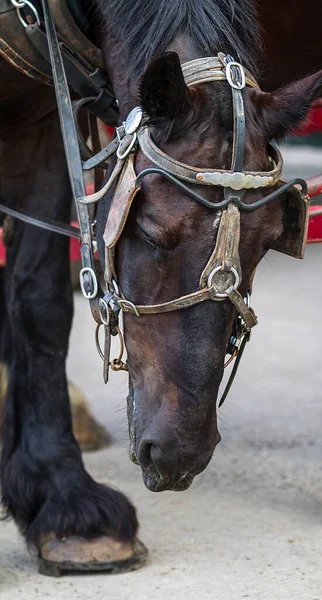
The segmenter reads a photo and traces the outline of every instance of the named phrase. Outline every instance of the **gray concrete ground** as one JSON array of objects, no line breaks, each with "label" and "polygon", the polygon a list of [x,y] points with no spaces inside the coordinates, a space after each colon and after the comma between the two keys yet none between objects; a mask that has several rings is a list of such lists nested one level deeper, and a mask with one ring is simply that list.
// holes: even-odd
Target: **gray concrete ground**
[{"label": "gray concrete ground", "polygon": [[283,175],[286,179],[290,179],[293,177],[300,177],[309,178],[322,172],[322,150],[320,147],[304,146],[300,145],[296,146],[288,145],[284,145],[282,149],[284,161],[284,166]]},{"label": "gray concrete ground", "polygon": [[111,382],[107,387],[102,383],[101,362],[96,353],[93,336],[94,328],[86,303],[79,294],[75,299],[76,311],[72,335],[68,368],[70,377],[88,394],[93,411],[113,436],[113,446],[101,452],[86,455],[85,462],[93,476],[125,491],[137,505],[141,526],[140,535],[150,550],[150,562],[140,571],[118,576],[97,575],[68,577],[55,580],[38,575],[36,558],[28,554],[12,523],[2,523],[0,530],[0,600],[40,598],[102,600],[242,600],[322,600],[321,552],[322,548],[322,385],[321,350],[322,313],[321,309],[322,287],[321,271],[322,245],[308,246],[305,261],[298,261],[272,252],[262,263],[256,276],[253,298],[259,321],[230,395],[220,413],[219,426],[223,439],[210,465],[187,492],[154,494],[144,488],[139,469],[130,463],[127,454],[127,430],[125,405],[126,377],[122,374],[113,374]]}]

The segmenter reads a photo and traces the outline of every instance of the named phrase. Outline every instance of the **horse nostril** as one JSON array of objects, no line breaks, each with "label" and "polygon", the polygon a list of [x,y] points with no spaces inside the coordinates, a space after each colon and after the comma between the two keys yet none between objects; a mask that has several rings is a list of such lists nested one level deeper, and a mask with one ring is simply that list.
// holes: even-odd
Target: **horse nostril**
[{"label": "horse nostril", "polygon": [[138,458],[140,466],[145,469],[149,469],[153,464],[151,453],[153,445],[150,441],[142,440],[140,444],[139,449]]},{"label": "horse nostril", "polygon": [[139,461],[141,468],[147,471],[152,468],[154,470],[162,477],[167,473],[167,463],[166,456],[160,447],[156,444],[149,440],[142,440],[139,449]]},{"label": "horse nostril", "polygon": [[141,468],[146,471],[151,471],[157,472],[162,479],[168,477],[170,472],[176,472],[177,466],[177,461],[175,460],[169,461],[169,457],[166,452],[162,448],[162,446],[155,443],[149,439],[145,440],[143,439],[140,444],[138,457]]},{"label": "horse nostril", "polygon": [[168,467],[167,460],[166,456],[162,451],[157,445],[151,444],[150,449],[150,455],[152,463],[154,467],[159,474],[162,479],[168,475]]}]

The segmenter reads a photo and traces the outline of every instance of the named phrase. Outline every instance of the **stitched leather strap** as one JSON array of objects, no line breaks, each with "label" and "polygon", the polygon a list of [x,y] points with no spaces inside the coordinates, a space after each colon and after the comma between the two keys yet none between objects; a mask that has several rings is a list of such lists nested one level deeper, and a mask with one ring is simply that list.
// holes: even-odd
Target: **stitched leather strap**
[{"label": "stitched leather strap", "polygon": [[[101,323],[97,297],[98,287],[94,269],[94,260],[92,242],[91,225],[87,207],[76,200],[85,196],[85,187],[76,127],[74,119],[73,110],[58,40],[49,5],[47,0],[42,0],[43,10],[49,46],[53,77],[66,159],[71,187],[77,213],[80,230],[81,250],[81,256],[83,268],[82,288],[88,288],[90,305],[93,317],[97,322]],[[95,287],[93,279],[95,277]]]},{"label": "stitched leather strap", "polygon": [[[205,169],[197,167],[193,167],[185,163],[180,162],[161,151],[154,143],[151,138],[149,127],[143,127],[138,133],[138,138],[139,144],[144,154],[155,164],[169,173],[183,180],[193,184],[214,185],[219,185],[223,187],[229,186],[229,182],[223,178],[214,183],[208,175],[215,175],[224,176],[228,174],[233,175],[233,170],[230,171],[218,169]],[[278,149],[271,145],[270,148],[270,155],[275,164],[275,168],[268,172],[260,172],[244,171],[243,175],[257,178],[259,185],[256,187],[261,187],[272,186],[279,180],[283,165],[283,160],[281,154]]]},{"label": "stitched leather strap", "polygon": [[[199,58],[182,64],[182,70],[187,86],[198,85],[204,83],[219,81],[227,81],[222,62],[218,57],[209,57],[205,58]],[[255,79],[248,70],[245,69],[246,79],[246,85],[255,88],[260,89],[258,84]]]},{"label": "stitched leather strap", "polygon": [[56,221],[52,221],[48,220],[42,218],[40,219],[20,209],[14,209],[6,204],[0,203],[0,211],[26,223],[33,225],[52,232],[79,239],[80,235],[79,229],[73,226],[64,224]]},{"label": "stitched leather strap", "polygon": [[229,299],[234,305],[237,311],[242,317],[246,325],[249,329],[257,324],[257,318],[254,312],[251,308],[247,306],[244,300],[238,291],[232,286],[226,290],[226,294]]},{"label": "stitched leather strap", "polygon": [[202,288],[206,286],[211,273],[215,268],[220,266],[223,272],[230,272],[233,266],[236,270],[240,279],[241,277],[241,272],[239,254],[240,224],[240,216],[238,208],[234,204],[230,204],[222,213],[218,230],[216,244],[212,254],[200,277],[200,287]]},{"label": "stitched leather strap", "polygon": [[[69,42],[57,34],[61,53],[63,58],[64,66],[68,83],[81,97],[96,97],[97,101],[87,106],[88,110],[92,111],[105,122],[112,125],[116,124],[118,119],[118,112],[115,102],[114,94],[109,90],[109,81],[106,73],[96,67],[95,71],[92,66],[85,58],[81,56]],[[43,57],[50,62],[50,56],[48,44],[48,35],[36,24],[26,27],[26,34],[29,40]]]},{"label": "stitched leather strap", "polygon": [[130,303],[123,308],[124,312],[129,312],[136,313],[136,311],[140,314],[156,314],[169,312],[191,307],[206,300],[217,300],[221,301],[226,299],[224,298],[219,298],[215,297],[218,291],[215,287],[207,288],[206,289],[198,290],[196,292],[188,294],[167,302],[163,303],[148,305],[136,305],[132,306]]}]

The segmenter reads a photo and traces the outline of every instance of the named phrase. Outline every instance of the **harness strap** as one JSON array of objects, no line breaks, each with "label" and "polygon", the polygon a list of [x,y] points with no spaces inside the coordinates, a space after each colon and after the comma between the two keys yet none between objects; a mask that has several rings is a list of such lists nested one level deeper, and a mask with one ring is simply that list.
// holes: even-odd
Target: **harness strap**
[{"label": "harness strap", "polygon": [[[29,44],[24,33],[24,29],[17,15],[17,8],[8,0],[5,3],[1,0],[0,17],[0,55],[15,68],[30,78],[37,79],[47,85],[52,85],[50,67],[47,62],[39,54],[33,46]],[[5,85],[3,80],[2,86]]]},{"label": "harness strap", "polygon": [[134,314],[155,314],[164,313],[191,307],[206,300],[217,300],[221,301],[226,299],[224,298],[217,298],[216,295],[218,291],[213,285],[211,288],[207,288],[188,294],[167,302],[163,303],[147,305],[135,305],[122,298],[116,298],[121,307],[124,312],[131,312]]},{"label": "harness strap", "polygon": [[[109,88],[109,80],[105,72],[98,68],[94,69],[90,63],[79,53],[61,36],[56,33],[68,82],[72,89],[73,89],[83,97],[97,97],[96,102],[89,105],[88,109],[94,112],[98,117],[112,125],[116,125],[118,118],[118,111],[115,102],[115,98],[112,92]],[[49,37],[41,28],[37,23],[27,26],[26,30],[26,34],[29,40],[41,55],[50,63],[50,49],[48,45]]]},{"label": "harness strap", "polygon": [[215,247],[200,277],[200,287],[202,288],[206,286],[213,270],[219,266],[222,272],[226,272],[231,273],[233,267],[237,272],[239,279],[241,279],[241,272],[239,254],[240,224],[240,214],[238,208],[233,204],[229,204],[227,208],[221,214],[216,243]]},{"label": "harness strap", "polygon": [[246,345],[250,338],[250,332],[246,332],[243,338],[234,362],[234,365],[227,383],[218,405],[218,409],[222,406],[230,390],[238,370],[239,365],[245,349]]},{"label": "harness strap", "polygon": [[85,189],[80,152],[78,142],[77,132],[73,115],[73,110],[59,45],[49,5],[48,0],[42,0],[46,30],[49,43],[50,56],[55,90],[67,165],[72,192],[75,203],[80,228],[81,250],[81,255],[83,268],[81,272],[81,284],[86,293],[89,300],[93,316],[97,322],[101,322],[98,306],[97,294],[98,290],[98,285],[94,269],[94,262],[92,241],[91,224],[87,207],[77,202],[77,198],[85,196]]},{"label": "harness strap", "polygon": [[182,180],[195,184],[214,185],[218,185],[222,187],[230,187],[235,186],[234,189],[255,188],[271,186],[275,184],[280,178],[283,165],[283,159],[278,149],[270,144],[270,153],[275,164],[274,168],[268,172],[263,172],[241,171],[236,172],[219,169],[204,169],[197,167],[193,167],[177,160],[167,155],[155,145],[151,138],[150,132],[148,127],[143,127],[138,133],[139,144],[143,152],[149,160],[159,167]]},{"label": "harness strap", "polygon": [[8,215],[18,219],[24,222],[41,228],[52,232],[61,234],[70,237],[74,238],[79,239],[80,233],[78,228],[73,226],[64,224],[57,221],[47,220],[43,218],[39,219],[20,209],[14,209],[7,205],[0,202],[0,212],[3,212]]},{"label": "harness strap", "polygon": [[[77,52],[93,65],[93,68],[104,69],[104,63],[101,49],[94,44],[90,39],[88,24],[88,21],[92,20],[93,14],[94,6],[86,0],[49,0],[49,4],[53,20],[57,31],[67,40],[71,43]],[[79,16],[79,20],[76,18],[75,11],[78,7]]]},{"label": "harness strap", "polygon": [[115,154],[119,146],[119,141],[117,137],[116,137],[104,148],[99,152],[84,162],[83,167],[84,171],[90,170],[95,167],[103,163],[106,159],[110,158],[114,154]]},{"label": "harness strap", "polygon": [[[246,137],[246,122],[243,95],[243,89],[246,84],[245,72],[244,68],[234,62],[231,56],[220,53],[218,56],[225,68],[225,74],[230,85],[232,95],[234,127],[233,128],[233,139],[231,168],[234,173],[243,171]],[[242,328],[240,333],[242,340],[235,340],[233,335],[229,341],[229,347],[233,337],[232,347],[228,349],[233,351],[232,357],[235,353],[235,364],[218,406],[222,406],[237,372],[242,353],[250,336],[249,332],[251,327],[257,324],[257,319],[254,312],[250,308],[239,293],[236,286],[231,286],[227,291],[227,296],[236,308],[237,314],[235,321],[237,327],[238,319],[242,319],[245,324]],[[236,202],[241,203],[246,191],[244,187],[240,189],[228,184],[224,189],[224,198],[228,203],[228,207],[234,206],[239,218],[238,229],[238,263],[240,268],[239,248],[240,228],[240,215]]]},{"label": "harness strap", "polygon": [[112,298],[119,304],[123,312],[129,312],[138,315],[142,315],[161,314],[191,307],[207,300],[224,301],[227,297],[233,303],[236,309],[243,319],[248,329],[251,328],[257,324],[257,319],[253,310],[246,305],[244,300],[240,294],[233,285],[228,288],[222,294],[222,298],[217,295],[222,293],[213,285],[212,287],[199,290],[193,293],[188,294],[164,303],[147,305],[141,305],[133,304],[124,298],[118,297],[115,293]]},{"label": "harness strap", "polygon": [[238,291],[234,286],[231,286],[226,290],[226,294],[229,299],[234,305],[238,313],[240,314],[246,325],[247,329],[250,329],[256,325],[258,321],[253,309],[247,306],[244,299]]}]

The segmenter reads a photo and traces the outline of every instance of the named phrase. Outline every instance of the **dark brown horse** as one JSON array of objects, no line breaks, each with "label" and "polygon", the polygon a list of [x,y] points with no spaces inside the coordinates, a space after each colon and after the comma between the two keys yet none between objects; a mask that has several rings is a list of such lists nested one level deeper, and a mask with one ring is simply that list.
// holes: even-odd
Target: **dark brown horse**
[{"label": "dark brown horse", "polygon": [[[145,551],[132,545],[138,527],[134,508],[122,494],[96,483],[85,471],[78,446],[72,435],[65,366],[72,312],[72,298],[69,280],[68,243],[58,236],[15,221],[9,240],[6,275],[6,311],[3,356],[10,364],[10,380],[3,427],[2,486],[3,503],[27,539],[47,559],[72,566],[94,568],[88,557],[95,555],[96,566],[128,568],[142,561]],[[242,3],[231,0],[150,0],[97,0],[96,13],[104,26],[93,34],[101,38],[106,68],[119,104],[121,122],[133,107],[141,103],[155,142],[168,155],[196,167],[230,169],[233,137],[232,101],[228,83],[220,82],[187,88],[179,64],[200,57],[229,53],[254,73],[267,91],[317,70],[322,64],[322,52],[318,36],[307,53],[308,36],[302,37],[302,15],[289,0],[273,14],[271,3],[258,2],[259,18],[248,0]],[[133,457],[141,466],[145,483],[151,490],[186,489],[208,463],[220,439],[216,417],[216,398],[224,367],[225,352],[235,314],[229,302],[206,302],[178,312],[143,316],[125,315],[124,323],[130,381],[128,409]],[[194,291],[198,286],[200,274],[215,245],[220,214],[193,201],[171,184],[154,175],[144,180],[117,247],[116,269],[124,294],[138,304],[160,303]],[[70,192],[53,90],[21,74],[1,60],[1,76],[6,82],[1,100],[1,196],[14,205],[23,206],[33,213],[66,222],[70,219]],[[266,172],[270,167],[267,145],[271,139],[281,138],[303,118],[311,103],[321,92],[322,71],[271,94],[248,88],[244,90],[247,130],[244,169]],[[242,295],[247,291],[252,273],[263,256],[284,234],[282,197],[256,211],[241,214],[240,254],[243,277],[240,287]],[[98,217],[100,256],[104,262],[103,233],[113,194],[100,202]],[[205,188],[202,194],[214,203],[222,199],[219,188]],[[139,151],[135,166],[137,172],[151,165]],[[250,204],[263,196],[261,191],[249,191],[245,200]],[[113,539],[122,541],[122,548],[111,547]],[[318,23],[317,2],[314,18]],[[262,36],[265,49],[260,50]]]},{"label": "dark brown horse", "polygon": [[[105,59],[120,106],[122,119],[137,103],[141,104],[153,129],[153,138],[165,153],[182,162],[210,168],[230,168],[233,132],[231,95],[227,85],[219,83],[189,89],[184,82],[179,64],[203,56],[205,47],[213,55],[221,45],[251,70],[253,57],[258,57],[258,72],[261,76],[261,57],[255,49],[257,40],[254,16],[248,3],[239,8],[235,5],[234,22],[244,25],[227,32],[224,19],[225,11],[233,9],[230,3],[202,3],[195,8],[187,2],[182,14],[176,4],[151,8],[155,12],[143,41],[144,22],[133,17],[138,6],[134,2],[130,20],[126,20],[128,2],[114,4],[101,1],[103,15],[107,4],[113,31],[105,40]],[[142,468],[145,483],[152,490],[188,488],[194,476],[205,468],[220,438],[216,422],[216,398],[223,371],[225,350],[234,315],[227,303],[205,303],[180,312],[136,318],[125,314],[124,322],[130,379],[129,410],[134,455]],[[117,248],[117,271],[124,296],[139,304],[155,304],[183,296],[198,288],[200,274],[214,246],[218,221],[213,212],[196,203],[158,176],[145,180],[142,192],[137,196],[126,227]],[[247,115],[246,168],[261,171],[268,169],[267,143],[273,138],[280,139],[303,118],[308,107],[321,90],[321,71],[311,77],[271,94],[246,88],[244,97]],[[240,251],[243,275],[241,290],[247,290],[251,274],[263,256],[283,233],[281,202],[277,201],[255,212],[242,216]],[[137,172],[152,164],[139,152],[136,159]],[[214,202],[221,200],[222,193],[218,188],[203,192]],[[165,33],[160,31],[157,14],[164,14],[169,26]],[[174,54],[161,55],[146,66],[151,57],[166,50],[176,52],[181,60],[176,62]],[[98,219],[103,229],[106,219],[102,202]],[[253,191],[248,197],[250,203],[261,195]],[[128,73],[125,86],[119,71]],[[217,19],[211,10],[220,12],[223,21]],[[117,43],[122,28],[123,43]],[[115,48],[120,59],[114,61]],[[138,95],[137,82],[141,81]]]}]

